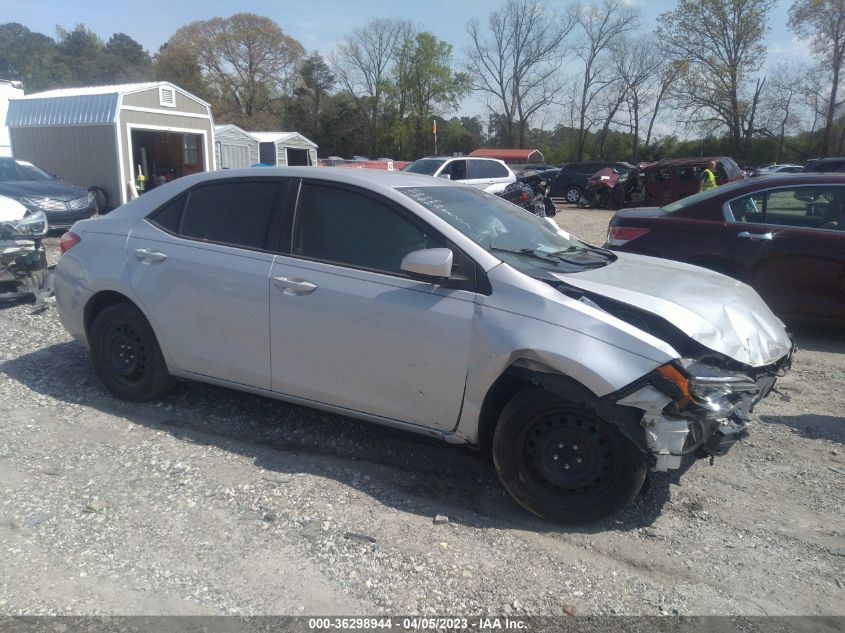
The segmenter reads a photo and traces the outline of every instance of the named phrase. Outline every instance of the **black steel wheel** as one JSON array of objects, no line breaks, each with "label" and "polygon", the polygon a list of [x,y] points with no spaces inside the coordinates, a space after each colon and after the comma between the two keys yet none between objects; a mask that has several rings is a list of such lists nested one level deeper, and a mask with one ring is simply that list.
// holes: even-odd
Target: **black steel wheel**
[{"label": "black steel wheel", "polygon": [[93,364],[98,377],[110,391],[122,399],[137,401],[152,399],[165,393],[173,384],[153,331],[143,314],[134,306],[128,303],[118,303],[105,308],[95,318],[91,329],[90,344]]},{"label": "black steel wheel", "polygon": [[494,434],[493,445],[494,462],[502,483],[516,501],[532,512],[542,517],[565,523],[580,523],[594,521],[618,512],[635,498],[643,484],[647,469],[645,455],[610,422],[583,408],[572,404],[543,389],[533,389],[516,395],[504,409]]}]

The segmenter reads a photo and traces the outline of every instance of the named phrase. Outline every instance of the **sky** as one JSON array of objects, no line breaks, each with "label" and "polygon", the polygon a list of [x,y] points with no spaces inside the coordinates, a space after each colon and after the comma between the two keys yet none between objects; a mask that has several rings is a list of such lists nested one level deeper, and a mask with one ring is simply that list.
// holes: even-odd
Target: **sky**
[{"label": "sky", "polygon": [[[485,20],[489,13],[502,4],[500,0],[336,0],[204,0],[198,3],[179,0],[112,0],[108,2],[93,0],[0,0],[0,21],[19,22],[31,30],[54,36],[58,25],[70,29],[80,22],[106,40],[115,32],[127,33],[153,54],[181,26],[192,21],[228,16],[240,12],[251,12],[271,18],[289,35],[299,40],[309,52],[315,50],[324,55],[330,54],[336,42],[352,29],[378,17],[398,17],[407,19],[453,45],[455,62],[460,63],[469,40],[465,30],[466,23],[473,19]],[[767,44],[769,52],[768,63],[789,62],[805,63],[811,60],[807,45],[787,30],[787,12],[793,0],[779,0],[771,14]],[[627,0],[640,8],[643,26],[647,29],[654,28],[658,14],[675,9],[678,3],[670,0]],[[486,115],[483,99],[475,97],[464,103],[459,115]],[[547,0],[547,7],[564,9],[570,2]]]}]

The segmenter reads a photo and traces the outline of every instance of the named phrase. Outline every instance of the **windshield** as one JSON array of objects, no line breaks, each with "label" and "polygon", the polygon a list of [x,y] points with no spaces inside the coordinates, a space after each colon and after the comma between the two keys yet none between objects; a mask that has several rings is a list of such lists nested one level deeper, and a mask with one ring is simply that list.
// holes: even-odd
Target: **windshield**
[{"label": "windshield", "polygon": [[0,160],[0,182],[15,181],[25,181],[52,180],[51,176],[29,162],[11,159]]},{"label": "windshield", "polygon": [[601,266],[617,258],[609,251],[588,245],[576,239],[556,231],[550,223],[527,211],[500,198],[470,187],[432,187],[402,187],[397,190],[420,204],[461,232],[480,246],[524,272],[537,267],[558,270],[562,265],[566,272],[576,269]]},{"label": "windshield", "polygon": [[445,160],[443,159],[433,159],[428,158],[424,159],[420,159],[412,163],[404,168],[403,171],[427,175],[434,175],[438,168],[444,164]]},{"label": "windshield", "polygon": [[664,206],[662,210],[669,213],[678,211],[696,203],[715,197],[735,189],[747,186],[748,182],[744,180],[741,180],[730,183],[702,192],[691,195]]}]

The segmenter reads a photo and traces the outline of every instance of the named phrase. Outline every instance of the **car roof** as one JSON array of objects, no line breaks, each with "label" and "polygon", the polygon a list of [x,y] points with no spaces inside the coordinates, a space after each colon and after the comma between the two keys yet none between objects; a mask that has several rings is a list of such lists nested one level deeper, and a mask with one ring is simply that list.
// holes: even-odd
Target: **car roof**
[{"label": "car roof", "polygon": [[718,162],[724,160],[731,160],[730,157],[724,156],[711,156],[707,157],[698,157],[680,158],[664,159],[657,162],[650,166],[666,166],[689,165],[693,165],[706,164],[712,161]]},{"label": "car roof", "polygon": [[740,180],[719,186],[716,191],[723,193],[729,193],[734,196],[772,188],[797,185],[840,185],[845,184],[845,173],[822,173],[773,173],[754,178]]}]

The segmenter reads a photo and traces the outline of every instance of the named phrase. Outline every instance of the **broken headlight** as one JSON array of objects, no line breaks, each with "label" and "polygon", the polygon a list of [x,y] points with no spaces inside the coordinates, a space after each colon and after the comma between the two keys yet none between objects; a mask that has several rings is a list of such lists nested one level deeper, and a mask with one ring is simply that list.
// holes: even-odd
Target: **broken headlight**
[{"label": "broken headlight", "polygon": [[656,372],[661,379],[655,385],[674,399],[673,405],[679,413],[693,413],[714,418],[727,418],[738,408],[747,408],[754,400],[759,390],[757,384],[749,377],[743,374],[731,372],[707,365],[692,359],[681,359],[673,363],[669,363],[658,368]]},{"label": "broken headlight", "polygon": [[46,235],[48,226],[46,215],[41,211],[35,211],[18,220],[11,220],[0,223],[0,232],[7,238],[23,237],[32,238],[40,238]]}]

